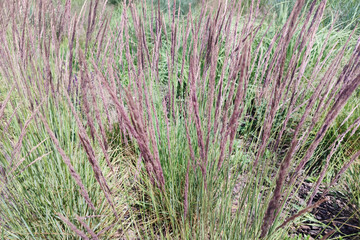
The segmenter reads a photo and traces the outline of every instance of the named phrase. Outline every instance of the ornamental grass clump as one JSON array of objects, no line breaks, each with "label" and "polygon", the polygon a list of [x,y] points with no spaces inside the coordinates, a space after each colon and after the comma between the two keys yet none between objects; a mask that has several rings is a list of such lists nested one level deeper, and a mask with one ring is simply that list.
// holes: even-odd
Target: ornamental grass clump
[{"label": "ornamental grass clump", "polygon": [[[296,200],[297,187],[307,176],[306,167],[331,125],[360,84],[360,39],[355,43],[356,28],[345,41],[334,41],[334,24],[322,26],[327,1],[297,1],[283,26],[274,26],[270,14],[259,9],[259,2],[253,1],[247,6],[242,2],[224,1],[215,10],[204,2],[198,10],[190,7],[186,16],[182,15],[179,3],[168,1],[168,10],[163,14],[159,1],[153,4],[125,2],[112,11],[107,8],[106,1],[87,1],[78,13],[73,11],[69,0],[64,3],[47,0],[14,1],[0,11],[1,19],[0,74],[9,92],[0,106],[1,130],[0,227],[7,238],[55,233],[55,239],[67,233],[70,238],[76,236],[86,239],[115,238],[130,236],[177,238],[281,239],[287,235],[287,223],[321,204],[328,190],[323,191],[321,200],[313,202],[331,160],[345,135],[355,133],[360,124],[357,118],[344,133],[336,138],[319,178],[303,209],[291,217],[288,210]],[[359,156],[360,152],[354,152],[329,185],[334,185],[339,178]],[[26,194],[28,190],[45,192],[42,198]],[[108,136],[118,130],[117,148]],[[318,32],[325,33],[324,42],[318,43]],[[64,196],[59,189],[72,189]],[[24,208],[25,217],[21,218],[19,208]],[[57,197],[47,193],[46,188],[51,189]],[[130,154],[121,154],[127,149],[132,149]],[[55,208],[48,205],[55,200]],[[54,183],[63,180],[63,186]]]}]

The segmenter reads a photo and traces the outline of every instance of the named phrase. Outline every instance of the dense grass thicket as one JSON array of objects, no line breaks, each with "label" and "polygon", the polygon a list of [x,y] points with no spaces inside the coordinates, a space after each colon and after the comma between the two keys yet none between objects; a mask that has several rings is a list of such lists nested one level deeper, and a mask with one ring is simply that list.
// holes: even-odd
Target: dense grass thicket
[{"label": "dense grass thicket", "polygon": [[[347,1],[350,13],[334,11],[343,8],[338,1],[210,1],[130,1],[13,0],[0,2],[0,234],[3,239],[276,239],[307,239],[295,234],[292,226],[298,226],[311,217],[310,211],[324,202],[331,191],[344,192],[349,203],[360,207],[359,168],[360,144],[360,58],[359,3]],[[299,201],[298,192],[304,182],[313,183],[304,201]],[[339,230],[334,226],[334,231],[319,234],[318,239],[328,239]]]}]

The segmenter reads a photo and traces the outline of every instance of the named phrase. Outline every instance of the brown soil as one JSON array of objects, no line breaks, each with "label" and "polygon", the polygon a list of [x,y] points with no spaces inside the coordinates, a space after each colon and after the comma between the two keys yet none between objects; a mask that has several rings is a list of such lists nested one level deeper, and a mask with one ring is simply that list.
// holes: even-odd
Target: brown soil
[{"label": "brown soil", "polygon": [[[360,219],[356,218],[360,215],[360,209],[357,209],[355,205],[349,204],[347,200],[338,193],[329,193],[327,196],[327,200],[321,204],[317,209],[313,209],[311,213],[318,222],[312,221],[307,221],[300,226],[295,230],[297,235],[310,236],[314,239],[323,239],[324,235],[328,237],[327,239],[343,239],[360,240]],[[300,188],[298,194],[300,199],[304,202],[311,189],[311,183],[304,183]],[[314,198],[314,202],[320,198],[320,193]]]}]

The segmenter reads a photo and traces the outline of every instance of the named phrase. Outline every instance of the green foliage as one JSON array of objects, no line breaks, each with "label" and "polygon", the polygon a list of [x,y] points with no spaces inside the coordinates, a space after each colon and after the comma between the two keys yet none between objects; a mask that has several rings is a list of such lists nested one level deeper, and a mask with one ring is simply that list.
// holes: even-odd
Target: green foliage
[{"label": "green foliage", "polygon": [[[340,29],[348,28],[353,29],[360,20],[360,2],[356,0],[328,0],[327,3],[327,9],[328,15],[323,19],[323,23],[327,24],[331,23],[335,15],[337,15],[337,28]],[[280,19],[289,15],[292,8],[294,6],[295,0],[266,0],[261,2],[265,9],[270,7],[274,9],[277,13]],[[308,2],[311,3],[311,1]]]}]

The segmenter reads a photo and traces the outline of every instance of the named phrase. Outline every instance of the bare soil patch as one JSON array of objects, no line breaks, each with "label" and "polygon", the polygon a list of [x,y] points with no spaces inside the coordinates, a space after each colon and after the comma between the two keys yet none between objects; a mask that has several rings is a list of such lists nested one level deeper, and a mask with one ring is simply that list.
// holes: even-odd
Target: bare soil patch
[{"label": "bare soil patch", "polygon": [[[327,200],[321,204],[318,208],[313,209],[311,213],[317,221],[308,221],[297,229],[296,230],[296,234],[306,236],[310,236],[315,239],[322,239],[326,236],[329,239],[343,239],[360,240],[360,219],[358,218],[360,210],[354,205],[349,203],[347,199],[343,197],[338,192],[330,192],[327,196]],[[300,199],[305,200],[311,189],[311,183],[304,183],[300,188],[298,194]],[[315,202],[320,198],[320,194],[317,194],[314,199]]]}]

